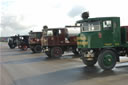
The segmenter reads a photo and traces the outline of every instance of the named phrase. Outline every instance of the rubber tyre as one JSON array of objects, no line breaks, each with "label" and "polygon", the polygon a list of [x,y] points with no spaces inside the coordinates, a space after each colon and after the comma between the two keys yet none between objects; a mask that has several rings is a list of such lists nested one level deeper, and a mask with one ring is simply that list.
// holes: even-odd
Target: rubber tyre
[{"label": "rubber tyre", "polygon": [[33,48],[32,47],[31,49],[34,54],[35,52]]},{"label": "rubber tyre", "polygon": [[63,51],[61,47],[53,47],[51,50],[51,56],[54,57],[61,57],[63,53]]},{"label": "rubber tyre", "polygon": [[94,66],[96,64],[97,60],[96,59],[92,60],[85,60],[87,59],[83,57],[81,58],[84,64],[90,67]]},{"label": "rubber tyre", "polygon": [[10,44],[12,45],[9,45],[10,49],[14,49],[16,46],[14,44]]},{"label": "rubber tyre", "polygon": [[47,51],[45,53],[48,57],[49,58],[53,57],[51,56],[51,52]]},{"label": "rubber tyre", "polygon": [[74,48],[72,52],[75,54],[73,55],[79,55],[79,52],[75,49]]},{"label": "rubber tyre", "polygon": [[34,48],[34,52],[37,53],[43,52],[42,51],[42,49],[40,45],[36,45]]},{"label": "rubber tyre", "polygon": [[116,60],[118,56],[117,57],[116,53],[111,50],[106,50],[101,53],[100,54],[98,57],[98,63],[101,68],[105,70],[110,70],[116,65],[116,61],[118,60]]},{"label": "rubber tyre", "polygon": [[80,52],[81,58],[84,64],[90,67],[94,66],[97,62],[97,55],[95,53],[95,56],[93,60],[88,60],[84,57],[85,55],[84,56],[85,53],[86,52],[81,50]]},{"label": "rubber tyre", "polygon": [[95,65],[97,61],[95,60],[87,61],[89,60],[82,59],[83,63],[88,66],[91,67]]}]

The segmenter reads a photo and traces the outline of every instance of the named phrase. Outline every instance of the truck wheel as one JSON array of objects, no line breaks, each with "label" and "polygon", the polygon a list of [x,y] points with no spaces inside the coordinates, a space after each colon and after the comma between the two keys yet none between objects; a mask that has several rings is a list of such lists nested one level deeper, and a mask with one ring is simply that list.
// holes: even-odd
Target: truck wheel
[{"label": "truck wheel", "polygon": [[86,65],[90,67],[91,67],[95,65],[97,61],[96,60],[92,60],[90,61],[82,59],[82,60],[84,63]]},{"label": "truck wheel", "polygon": [[36,45],[34,48],[34,52],[36,53],[40,53],[42,50],[41,46],[40,45]]},{"label": "truck wheel", "polygon": [[97,60],[96,59],[92,60],[87,60],[87,59],[83,57],[84,58],[81,58],[84,64],[88,66],[94,66],[96,64]]},{"label": "truck wheel", "polygon": [[12,45],[9,45],[10,49],[14,49],[16,46],[14,44],[10,44]]},{"label": "truck wheel", "polygon": [[46,51],[45,53],[50,59],[52,57],[50,51]]},{"label": "truck wheel", "polygon": [[54,57],[61,57],[63,53],[62,48],[60,47],[53,47],[51,50],[51,56]]},{"label": "truck wheel", "polygon": [[91,57],[91,60],[88,60],[88,57],[84,57],[88,55],[87,54],[86,52],[81,50],[80,52],[81,58],[84,64],[88,66],[94,66],[96,64],[97,60],[97,55],[95,54],[94,53],[95,57]]},{"label": "truck wheel", "polygon": [[113,51],[109,50],[106,50],[101,53],[100,54],[98,58],[98,62],[100,67],[105,70],[110,70],[115,66],[116,62],[116,58],[117,56]]},{"label": "truck wheel", "polygon": [[79,55],[79,53],[76,49],[72,51],[75,55]]},{"label": "truck wheel", "polygon": [[78,52],[76,47],[72,47],[72,51],[75,55],[79,55],[79,52]]}]

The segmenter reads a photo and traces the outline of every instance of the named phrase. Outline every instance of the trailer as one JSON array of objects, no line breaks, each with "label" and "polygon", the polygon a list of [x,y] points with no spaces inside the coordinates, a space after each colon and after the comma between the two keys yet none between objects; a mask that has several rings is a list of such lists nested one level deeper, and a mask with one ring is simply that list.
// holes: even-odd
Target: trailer
[{"label": "trailer", "polygon": [[29,34],[29,43],[30,49],[31,49],[33,53],[38,53],[42,52],[41,42],[42,32],[34,32],[30,31]]},{"label": "trailer", "polygon": [[82,16],[83,20],[80,20],[75,23],[80,23],[81,33],[78,35],[77,40],[77,45],[79,49],[81,52],[81,58],[84,64],[88,66],[92,66],[96,64],[97,61],[99,65],[102,69],[106,70],[109,70],[113,68],[113,67],[117,64],[115,63],[120,61],[120,56],[128,56],[128,26],[120,26],[120,17],[105,17],[91,18],[87,18],[89,17],[88,13],[83,13]]},{"label": "trailer", "polygon": [[[77,40],[76,42],[77,38],[77,34],[80,33],[80,29],[77,29],[80,27],[76,26],[67,26],[64,28],[49,28],[46,26],[44,26],[44,30],[43,28],[42,33],[41,44],[44,51],[48,57],[61,57],[64,52],[70,49],[71,49],[74,54],[79,54],[77,50]],[[75,30],[79,30],[77,31],[76,32],[75,34],[75,32],[69,33],[69,30],[68,29],[72,30],[70,29],[73,28]]]}]

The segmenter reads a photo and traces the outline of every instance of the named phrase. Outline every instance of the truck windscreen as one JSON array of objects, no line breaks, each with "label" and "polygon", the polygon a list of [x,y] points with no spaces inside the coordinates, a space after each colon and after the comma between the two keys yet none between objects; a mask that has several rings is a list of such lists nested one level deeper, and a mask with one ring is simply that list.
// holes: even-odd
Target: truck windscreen
[{"label": "truck windscreen", "polygon": [[41,38],[42,34],[40,33],[32,33],[28,36],[30,36],[30,38]]},{"label": "truck windscreen", "polygon": [[86,22],[82,23],[81,30],[83,32],[89,32],[96,31],[100,31],[101,29],[100,21],[97,21],[93,22]]}]

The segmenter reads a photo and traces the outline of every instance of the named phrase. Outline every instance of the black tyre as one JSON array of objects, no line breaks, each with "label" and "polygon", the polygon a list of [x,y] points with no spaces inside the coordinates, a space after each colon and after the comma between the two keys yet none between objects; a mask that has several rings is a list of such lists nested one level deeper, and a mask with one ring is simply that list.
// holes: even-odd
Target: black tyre
[{"label": "black tyre", "polygon": [[81,58],[84,64],[88,66],[94,66],[96,64],[97,60],[96,59],[92,60],[87,60],[87,59],[83,57]]},{"label": "black tyre", "polygon": [[36,53],[40,53],[42,50],[41,46],[40,45],[36,45],[34,48],[34,52]]},{"label": "black tyre", "polygon": [[32,47],[31,49],[34,54],[35,52],[33,48]]},{"label": "black tyre", "polygon": [[116,65],[116,61],[118,60],[116,60],[118,56],[117,57],[116,53],[111,50],[106,50],[101,53],[100,54],[98,58],[98,63],[101,68],[105,70],[110,70]]},{"label": "black tyre", "polygon": [[50,51],[46,51],[45,53],[49,58],[53,57],[51,55],[51,52]]},{"label": "black tyre", "polygon": [[97,60],[91,60],[91,61],[84,59],[81,60],[83,61],[85,65],[90,66],[94,66],[96,64]]},{"label": "black tyre", "polygon": [[72,51],[75,55],[79,55],[79,52],[75,49],[77,48],[73,49]]},{"label": "black tyre", "polygon": [[51,50],[51,56],[54,57],[61,57],[63,53],[63,51],[61,47],[53,47]]},{"label": "black tyre", "polygon": [[97,55],[95,54],[94,53],[95,57],[92,57],[92,60],[88,60],[88,58],[84,56],[88,55],[84,52],[86,51],[80,51],[81,53],[80,52],[81,58],[82,60],[85,65],[90,66],[94,66],[96,64],[97,60]]},{"label": "black tyre", "polygon": [[9,45],[10,49],[14,49],[16,46],[14,44],[10,44],[12,45]]}]

